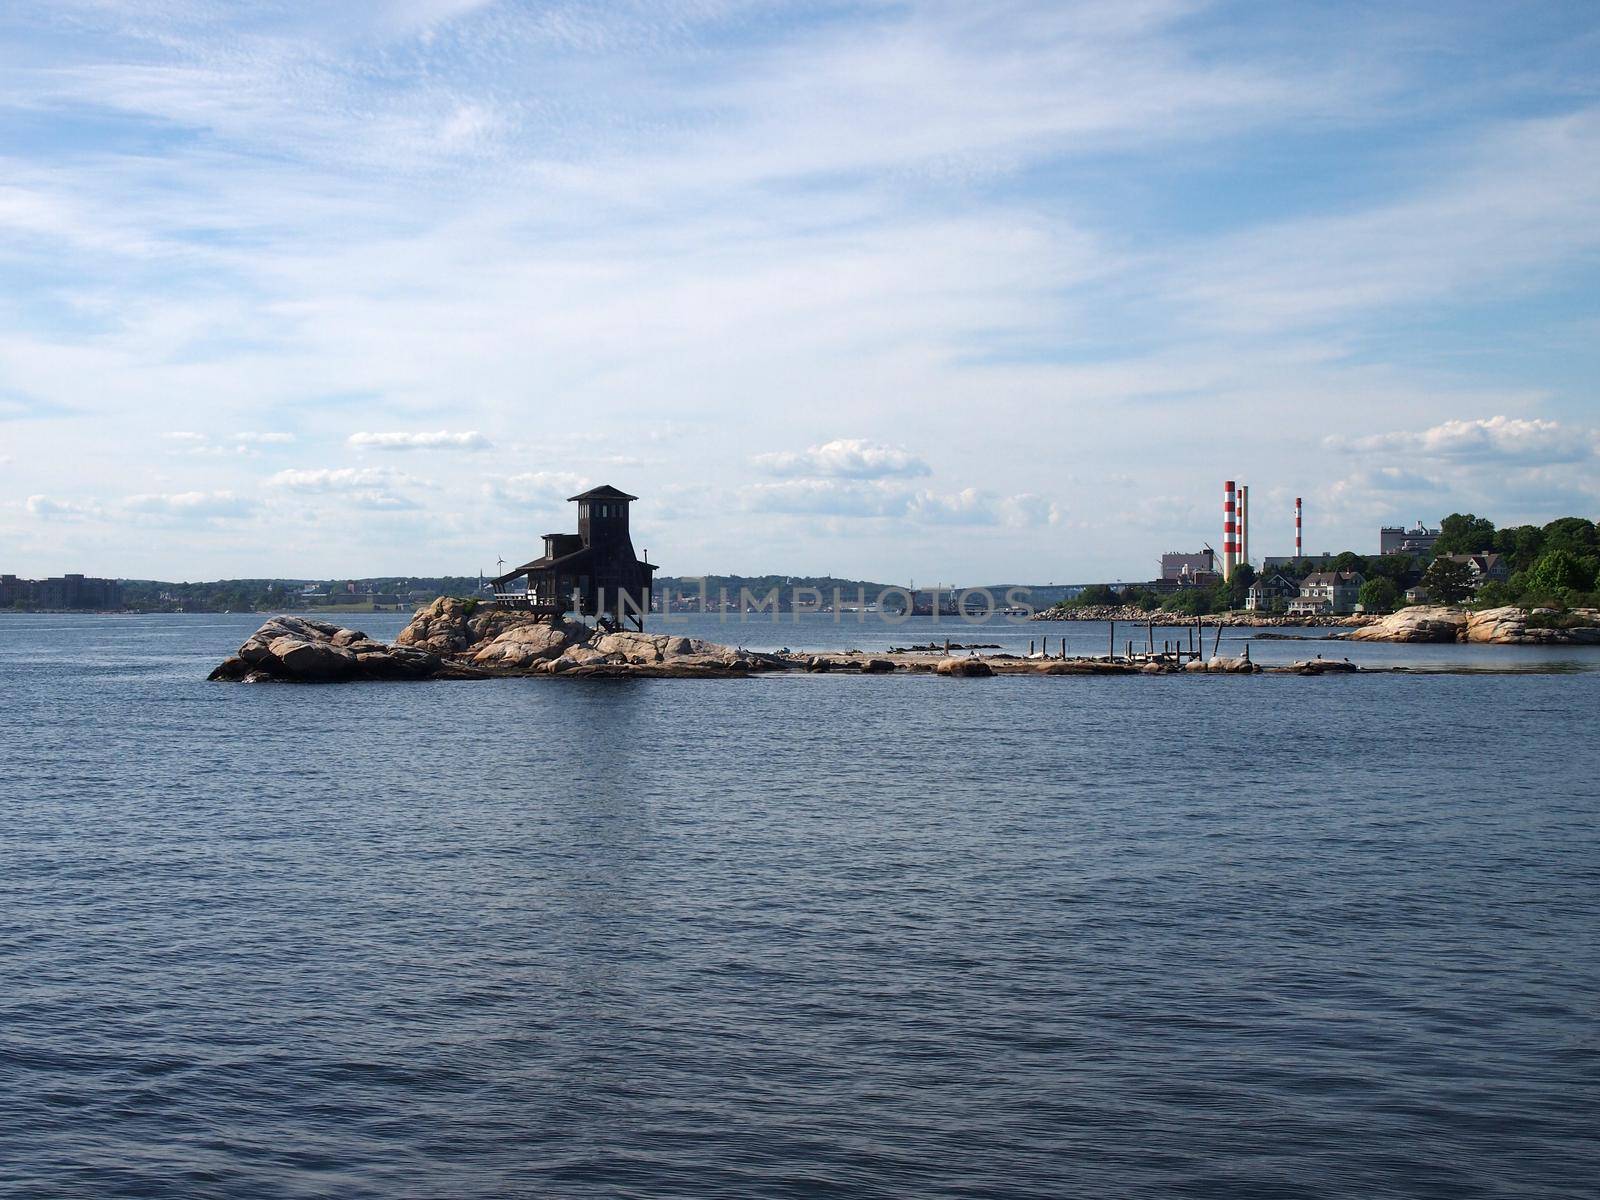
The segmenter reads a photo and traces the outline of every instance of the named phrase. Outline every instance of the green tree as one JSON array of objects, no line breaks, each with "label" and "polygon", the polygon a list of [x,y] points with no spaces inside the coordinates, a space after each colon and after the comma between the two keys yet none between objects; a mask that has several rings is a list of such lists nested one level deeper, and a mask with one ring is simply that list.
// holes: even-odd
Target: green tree
[{"label": "green tree", "polygon": [[1545,534],[1539,527],[1529,525],[1499,529],[1495,535],[1493,549],[1505,557],[1511,571],[1525,570],[1535,562],[1542,551]]},{"label": "green tree", "polygon": [[1442,519],[1441,534],[1433,547],[1435,556],[1475,553],[1492,549],[1495,536],[1495,527],[1492,521],[1469,514],[1454,513]]},{"label": "green tree", "polygon": [[1480,587],[1476,596],[1477,604],[1483,608],[1500,607],[1513,604],[1517,598],[1517,591],[1510,583],[1490,580]]},{"label": "green tree", "polygon": [[1595,588],[1596,560],[1579,556],[1561,548],[1545,552],[1526,574],[1523,586],[1532,597],[1558,597],[1564,592],[1586,592]]},{"label": "green tree", "polygon": [[1092,584],[1082,590],[1072,603],[1078,606],[1105,606],[1117,604],[1117,594],[1107,584]]},{"label": "green tree", "polygon": [[1352,551],[1347,550],[1338,555],[1334,560],[1331,569],[1338,572],[1359,571],[1363,570],[1365,563],[1364,558]]},{"label": "green tree", "polygon": [[1388,579],[1396,585],[1397,591],[1404,590],[1401,586],[1410,580],[1415,571],[1415,561],[1411,556],[1400,554],[1370,556],[1365,558],[1357,568],[1368,580],[1381,577]]},{"label": "green tree", "polygon": [[1365,611],[1371,613],[1387,613],[1393,610],[1399,597],[1399,592],[1394,583],[1388,578],[1381,576],[1367,580],[1359,589],[1359,600]]},{"label": "green tree", "polygon": [[1184,588],[1166,597],[1160,606],[1164,610],[1194,616],[1209,614],[1213,610],[1214,596],[1212,589],[1195,587]]},{"label": "green tree", "polygon": [[1257,579],[1257,573],[1249,563],[1243,563],[1236,567],[1225,584],[1227,609],[1241,609],[1245,606],[1247,593],[1250,587]]},{"label": "green tree", "polygon": [[1551,550],[1565,550],[1577,556],[1587,556],[1600,553],[1600,536],[1593,521],[1579,517],[1564,517],[1551,522],[1544,527],[1541,553]]},{"label": "green tree", "polygon": [[1472,593],[1472,572],[1467,564],[1441,556],[1435,558],[1423,576],[1422,585],[1434,601],[1445,605],[1459,604]]}]

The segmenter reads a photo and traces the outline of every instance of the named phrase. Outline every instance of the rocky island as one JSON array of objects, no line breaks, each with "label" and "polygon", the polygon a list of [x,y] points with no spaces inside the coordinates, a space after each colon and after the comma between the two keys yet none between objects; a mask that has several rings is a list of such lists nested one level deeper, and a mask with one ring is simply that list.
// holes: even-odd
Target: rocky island
[{"label": "rocky island", "polygon": [[[901,671],[970,678],[1004,674],[1114,674],[1190,672],[1256,673],[1264,668],[1245,657],[1182,658],[1161,654],[1126,660],[923,654],[905,651],[876,656],[854,651],[820,654],[764,653],[676,635],[606,630],[578,621],[482,606],[451,598],[439,598],[421,609],[390,645],[357,631],[303,616],[272,616],[208,677],[213,680],[235,682],[324,682],[490,678],[512,676],[553,675],[580,677],[738,677],[777,671],[888,673]],[[1318,662],[1295,665],[1304,674],[1324,673],[1335,664]]]},{"label": "rocky island", "polygon": [[[930,646],[869,655],[857,650],[820,653],[760,652],[682,636],[596,628],[583,622],[441,598],[420,609],[391,645],[324,621],[296,616],[272,616],[208,677],[231,682],[320,682],[469,679],[522,676],[732,678],[770,672],[930,673],[947,676],[1217,673],[1320,675],[1361,671],[1355,664],[1320,657],[1274,667],[1252,662],[1247,648],[1241,656],[1210,656],[1170,648],[1114,657],[1052,657],[1045,654],[956,655]],[[1414,607],[1342,636],[1359,640],[1517,644],[1600,644],[1600,614],[1544,614],[1514,608],[1483,611]]]}]

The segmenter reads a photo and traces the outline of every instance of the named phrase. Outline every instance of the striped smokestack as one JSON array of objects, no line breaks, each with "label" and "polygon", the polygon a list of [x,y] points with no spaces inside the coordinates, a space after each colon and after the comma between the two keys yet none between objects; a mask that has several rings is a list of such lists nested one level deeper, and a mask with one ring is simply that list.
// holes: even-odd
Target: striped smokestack
[{"label": "striped smokestack", "polygon": [[1298,561],[1303,555],[1302,544],[1302,499],[1298,496],[1295,501],[1295,557]]},{"label": "striped smokestack", "polygon": [[1238,548],[1237,541],[1236,502],[1235,482],[1231,480],[1225,482],[1223,549],[1223,580],[1230,578],[1236,564]]},{"label": "striped smokestack", "polygon": [[1239,562],[1246,564],[1250,562],[1248,539],[1249,532],[1248,485],[1240,485],[1239,492]]}]

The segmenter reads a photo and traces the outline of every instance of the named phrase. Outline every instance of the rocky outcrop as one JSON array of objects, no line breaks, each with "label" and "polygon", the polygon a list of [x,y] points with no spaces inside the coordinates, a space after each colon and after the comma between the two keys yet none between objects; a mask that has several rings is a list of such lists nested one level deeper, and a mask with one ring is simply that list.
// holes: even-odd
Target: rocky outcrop
[{"label": "rocky outcrop", "polygon": [[1579,610],[1570,614],[1558,614],[1544,610],[1529,611],[1518,607],[1502,607],[1469,613],[1467,617],[1467,640],[1476,643],[1524,645],[1570,644],[1600,644],[1600,622],[1590,610]]},{"label": "rocky outcrop", "polygon": [[520,674],[626,675],[709,677],[737,675],[793,667],[789,659],[672,635],[600,631],[577,621],[557,621],[524,613],[475,613],[459,600],[440,599],[422,609],[391,646],[373,640],[360,632],[309,619],[283,616],[270,619],[211,674],[212,679],[234,681],[285,680],[299,682],[331,682],[370,679],[482,678]]},{"label": "rocky outcrop", "polygon": [[540,624],[546,620],[526,611],[506,610],[449,597],[440,597],[418,610],[410,623],[396,638],[396,645],[415,647],[444,655],[463,651],[515,629]]},{"label": "rocky outcrop", "polygon": [[445,665],[438,654],[409,646],[390,646],[367,637],[364,633],[307,618],[281,616],[269,620],[211,674],[211,679],[235,681],[278,679],[305,682],[329,682],[355,680],[425,679],[439,674]]},{"label": "rocky outcrop", "polygon": [[1351,631],[1347,636],[1349,640],[1368,641],[1444,643],[1466,640],[1467,614],[1462,610],[1437,606],[1415,606],[1405,608],[1374,623]]},{"label": "rocky outcrop", "polygon": [[1512,606],[1470,612],[1459,609],[1435,606],[1417,606],[1404,609],[1345,636],[1352,640],[1403,642],[1462,642],[1510,645],[1600,644],[1600,615],[1585,609],[1563,614],[1547,610],[1529,610]]}]

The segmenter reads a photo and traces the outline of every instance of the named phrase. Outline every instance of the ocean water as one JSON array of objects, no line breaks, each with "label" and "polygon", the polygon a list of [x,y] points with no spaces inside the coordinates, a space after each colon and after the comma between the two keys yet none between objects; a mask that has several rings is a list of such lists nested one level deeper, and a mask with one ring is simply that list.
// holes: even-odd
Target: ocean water
[{"label": "ocean water", "polygon": [[[543,679],[318,687],[206,685],[203,674],[259,622],[258,616],[0,617],[0,1197],[1593,1197],[1600,1174],[1600,800],[1596,783],[1600,656],[1587,651],[1315,646],[1391,665],[1491,665],[1498,673],[1350,677],[1010,678],[791,676],[728,681]],[[880,646],[945,636],[915,623],[889,630],[812,623],[775,631],[688,630],[750,645]],[[1304,656],[1307,646],[1262,641],[1255,656]],[[1088,647],[1104,629],[1045,626]],[[378,615],[358,623],[388,637],[402,620]]]}]

